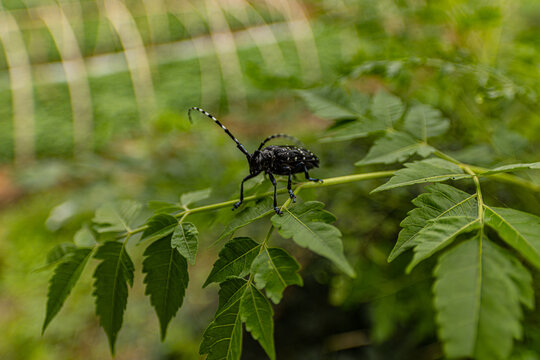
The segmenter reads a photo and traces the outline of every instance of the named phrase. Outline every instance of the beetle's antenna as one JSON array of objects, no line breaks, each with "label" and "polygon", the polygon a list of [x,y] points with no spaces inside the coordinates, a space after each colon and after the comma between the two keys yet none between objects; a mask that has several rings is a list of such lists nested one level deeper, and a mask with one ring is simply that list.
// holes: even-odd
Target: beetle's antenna
[{"label": "beetle's antenna", "polygon": [[212,115],[206,111],[198,107],[193,107],[188,110],[188,114],[189,120],[192,124],[191,112],[192,110],[196,110],[202,113],[213,120],[216,124],[220,126],[227,134],[237,145],[238,149],[248,157],[248,160],[251,156],[251,155],[245,148],[224,125],[223,125]]},{"label": "beetle's antenna", "polygon": [[294,137],[286,134],[280,133],[276,134],[275,134],[268,137],[261,143],[258,149],[259,150],[261,150],[264,145],[269,141],[275,138],[287,138],[292,140],[298,144],[299,145],[303,145],[301,141]]}]

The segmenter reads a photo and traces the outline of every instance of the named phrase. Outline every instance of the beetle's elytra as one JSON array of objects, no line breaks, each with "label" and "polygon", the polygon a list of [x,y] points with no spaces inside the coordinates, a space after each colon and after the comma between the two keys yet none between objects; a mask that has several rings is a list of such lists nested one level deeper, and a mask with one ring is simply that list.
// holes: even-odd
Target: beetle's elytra
[{"label": "beetle's elytra", "polygon": [[250,173],[242,180],[240,188],[240,198],[238,202],[234,204],[233,210],[239,207],[243,201],[243,185],[245,181],[256,176],[262,172],[267,174],[274,187],[273,205],[276,213],[281,216],[282,212],[277,206],[277,184],[273,175],[284,175],[288,176],[288,184],[287,188],[290,196],[294,203],[295,197],[291,187],[291,178],[293,174],[300,173],[304,173],[307,180],[317,182],[322,182],[322,180],[309,177],[308,170],[319,166],[319,159],[310,151],[301,147],[289,145],[281,146],[272,145],[262,148],[266,143],[275,138],[288,138],[300,144],[299,140],[287,134],[275,134],[268,137],[263,141],[255,152],[250,154],[240,142],[233,136],[231,132],[214,117],[209,113],[202,109],[197,107],[193,107],[188,110],[188,116],[191,122],[191,110],[199,111],[211,119],[225,131],[229,137],[231,137],[240,151],[246,156],[249,164]]}]

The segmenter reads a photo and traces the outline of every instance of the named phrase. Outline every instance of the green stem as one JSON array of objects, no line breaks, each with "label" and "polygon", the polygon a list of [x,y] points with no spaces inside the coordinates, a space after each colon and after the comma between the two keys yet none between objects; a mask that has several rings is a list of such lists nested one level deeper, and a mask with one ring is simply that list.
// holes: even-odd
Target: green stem
[{"label": "green stem", "polygon": [[[296,187],[295,192],[301,188],[310,188],[331,186],[359,181],[388,177],[392,176],[394,172],[393,170],[389,171],[384,171],[349,175],[324,179],[322,183],[309,182],[301,183]],[[198,207],[182,211],[180,213],[173,215],[177,218],[181,218],[189,214],[209,211],[231,206],[235,204],[238,200],[238,199]],[[246,202],[273,195],[273,192],[265,192],[267,193],[258,194],[245,197],[243,202]],[[147,229],[147,225],[144,225],[135,229],[131,230],[128,234],[132,235]],[[278,190],[277,193],[283,193],[288,190],[284,188]],[[283,206],[290,204],[290,197]],[[118,236],[119,238],[125,236],[124,234]]]}]

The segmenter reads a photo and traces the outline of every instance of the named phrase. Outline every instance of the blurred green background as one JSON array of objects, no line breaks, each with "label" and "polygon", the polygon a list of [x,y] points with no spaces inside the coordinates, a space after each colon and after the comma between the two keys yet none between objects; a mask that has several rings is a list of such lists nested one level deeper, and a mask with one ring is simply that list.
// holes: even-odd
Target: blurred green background
[{"label": "blurred green background", "polygon": [[[295,135],[321,158],[321,167],[312,174],[321,178],[374,170],[351,165],[365,154],[369,140],[334,143],[318,142],[332,122],[313,116],[295,90],[331,85],[360,91],[369,95],[383,88],[410,103],[420,101],[438,108],[451,120],[451,133],[436,144],[471,164],[492,165],[506,160],[537,161],[540,132],[540,108],[537,96],[540,86],[540,2],[535,0],[506,1],[276,0],[78,0],[0,0],[0,330],[0,359],[102,359],[110,357],[105,337],[94,314],[91,271],[86,270],[66,304],[43,337],[40,333],[44,315],[49,271],[36,271],[45,261],[45,254],[56,244],[70,240],[77,229],[91,219],[94,208],[110,199],[162,200],[175,201],[179,193],[211,187],[213,191],[209,203],[236,197],[240,181],[247,173],[247,163],[227,136],[207,119],[198,116],[191,127],[185,113],[190,106],[201,106],[221,119],[248,149],[254,149],[264,137],[279,131]],[[410,275],[403,275],[407,258],[388,264],[386,258],[397,237],[400,222],[410,208],[411,195],[403,190],[368,196],[376,181],[302,192],[303,199],[320,199],[337,216],[347,255],[359,275],[354,281],[338,274],[328,262],[289,244],[284,245],[302,263],[305,286],[288,289],[282,303],[275,307],[277,358],[289,359],[441,359],[441,346],[437,339],[431,296],[431,264],[422,265]],[[197,265],[190,268],[191,281],[183,307],[171,324],[166,341],[160,344],[158,323],[142,287],[141,248],[130,248],[137,270],[117,348],[117,359],[199,359],[198,348],[202,333],[216,308],[216,288],[200,289],[222,244],[213,244],[231,210],[193,217],[202,236]],[[540,316],[535,312],[525,314],[525,339],[515,346],[514,359],[540,359]],[[538,214],[539,198],[517,188],[486,184],[487,194],[517,208]],[[246,335],[243,358],[263,359],[262,351]],[[242,231],[261,237],[268,226],[263,220]]]}]

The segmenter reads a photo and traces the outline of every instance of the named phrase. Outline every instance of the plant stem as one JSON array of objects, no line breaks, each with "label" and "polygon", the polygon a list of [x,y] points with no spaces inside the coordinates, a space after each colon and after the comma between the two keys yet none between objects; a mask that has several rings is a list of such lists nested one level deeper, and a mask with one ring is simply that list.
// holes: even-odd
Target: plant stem
[{"label": "plant stem", "polygon": [[[322,183],[318,182],[306,182],[298,184],[295,189],[295,192],[301,188],[310,188],[331,186],[336,185],[360,181],[381,178],[393,176],[394,170],[389,171],[371,172],[372,173],[356,174],[343,176],[324,179]],[[209,211],[231,206],[239,200],[237,199],[222,202],[198,207],[182,211],[174,215],[177,218],[183,218],[189,214]],[[243,202],[259,199],[273,194],[273,192],[265,192],[267,193],[258,194],[245,197]],[[141,232],[147,229],[146,225],[141,226],[128,232],[131,235]],[[288,190],[283,188],[276,191],[281,194]],[[290,198],[285,202],[284,206],[287,206],[290,202]],[[118,238],[125,236],[125,234],[120,234]]]}]

